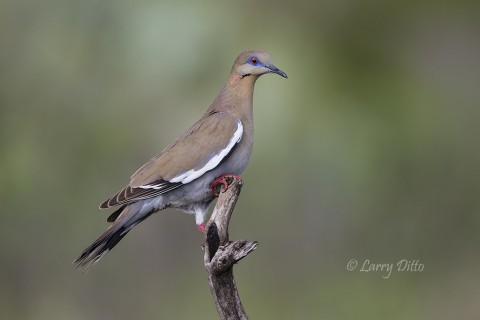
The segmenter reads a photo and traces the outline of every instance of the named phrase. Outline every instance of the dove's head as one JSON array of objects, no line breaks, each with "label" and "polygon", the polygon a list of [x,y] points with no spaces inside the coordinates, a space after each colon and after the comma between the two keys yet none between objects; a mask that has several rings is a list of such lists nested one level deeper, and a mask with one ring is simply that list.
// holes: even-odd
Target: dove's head
[{"label": "dove's head", "polygon": [[252,51],[245,51],[240,54],[237,58],[232,68],[232,73],[237,75],[241,78],[252,76],[257,78],[263,74],[271,73],[275,73],[287,79],[286,73],[274,66],[268,53],[260,50],[254,50]]}]

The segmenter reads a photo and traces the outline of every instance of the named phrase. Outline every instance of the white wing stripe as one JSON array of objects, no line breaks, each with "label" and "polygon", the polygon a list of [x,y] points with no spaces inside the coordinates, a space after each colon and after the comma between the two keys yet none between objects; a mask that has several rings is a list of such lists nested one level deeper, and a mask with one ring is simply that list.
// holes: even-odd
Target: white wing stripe
[{"label": "white wing stripe", "polygon": [[138,188],[145,189],[152,189],[159,190],[164,188],[167,183],[159,183],[161,184],[152,185],[148,185],[138,186]]},{"label": "white wing stripe", "polygon": [[237,120],[237,128],[225,149],[221,150],[220,153],[211,158],[203,167],[198,169],[199,170],[192,169],[173,178],[169,182],[173,183],[180,182],[184,184],[188,183],[196,179],[201,176],[208,171],[216,167],[222,160],[231,150],[234,146],[237,143],[241,140],[243,133],[243,126],[240,120]]}]

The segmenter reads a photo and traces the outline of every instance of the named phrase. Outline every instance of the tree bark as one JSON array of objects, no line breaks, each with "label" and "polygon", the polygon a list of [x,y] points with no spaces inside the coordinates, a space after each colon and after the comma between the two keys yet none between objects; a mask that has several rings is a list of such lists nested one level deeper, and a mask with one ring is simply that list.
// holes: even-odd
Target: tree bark
[{"label": "tree bark", "polygon": [[222,188],[217,203],[206,228],[204,260],[205,267],[207,272],[210,289],[215,302],[216,308],[221,320],[235,320],[239,319],[243,320],[248,319],[240,299],[235,282],[233,274],[233,265],[242,259],[257,248],[258,243],[255,241],[251,242],[245,240],[229,241],[228,229],[228,225],[243,184],[241,180],[229,177],[225,179],[228,184],[228,189]]}]

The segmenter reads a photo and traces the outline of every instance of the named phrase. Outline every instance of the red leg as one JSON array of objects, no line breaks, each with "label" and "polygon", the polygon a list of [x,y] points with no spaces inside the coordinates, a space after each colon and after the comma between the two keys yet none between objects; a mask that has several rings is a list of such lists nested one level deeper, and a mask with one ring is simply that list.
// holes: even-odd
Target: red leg
[{"label": "red leg", "polygon": [[217,196],[220,194],[216,191],[216,187],[218,184],[222,184],[225,191],[228,190],[228,183],[226,179],[231,178],[229,179],[234,179],[240,181],[242,181],[241,177],[237,175],[230,174],[226,174],[216,178],[211,182],[209,186],[212,190],[215,198]]},{"label": "red leg", "polygon": [[205,233],[206,227],[207,226],[203,223],[197,225],[198,230],[202,233]]}]

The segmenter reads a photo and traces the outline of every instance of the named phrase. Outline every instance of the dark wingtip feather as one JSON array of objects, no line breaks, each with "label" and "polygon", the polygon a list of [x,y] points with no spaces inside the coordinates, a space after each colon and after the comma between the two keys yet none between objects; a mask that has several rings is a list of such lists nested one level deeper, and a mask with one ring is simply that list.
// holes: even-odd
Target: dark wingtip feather
[{"label": "dark wingtip feather", "polygon": [[111,223],[115,222],[124,209],[125,209],[126,205],[124,205],[122,206],[111,214],[109,216],[107,219],[107,222],[111,222]]},{"label": "dark wingtip feather", "polygon": [[[146,188],[144,187],[133,187],[129,185],[124,188],[100,204],[99,208],[104,209],[109,208],[115,206],[127,204],[138,201],[143,199],[152,198],[170,191],[176,189],[184,184],[180,182],[171,183],[162,179],[160,179],[155,181],[148,184]],[[152,188],[147,187],[152,185]]]},{"label": "dark wingtip feather", "polygon": [[107,199],[103,202],[100,204],[99,208],[101,209],[105,209],[109,208],[108,203],[110,199],[111,198]]}]

